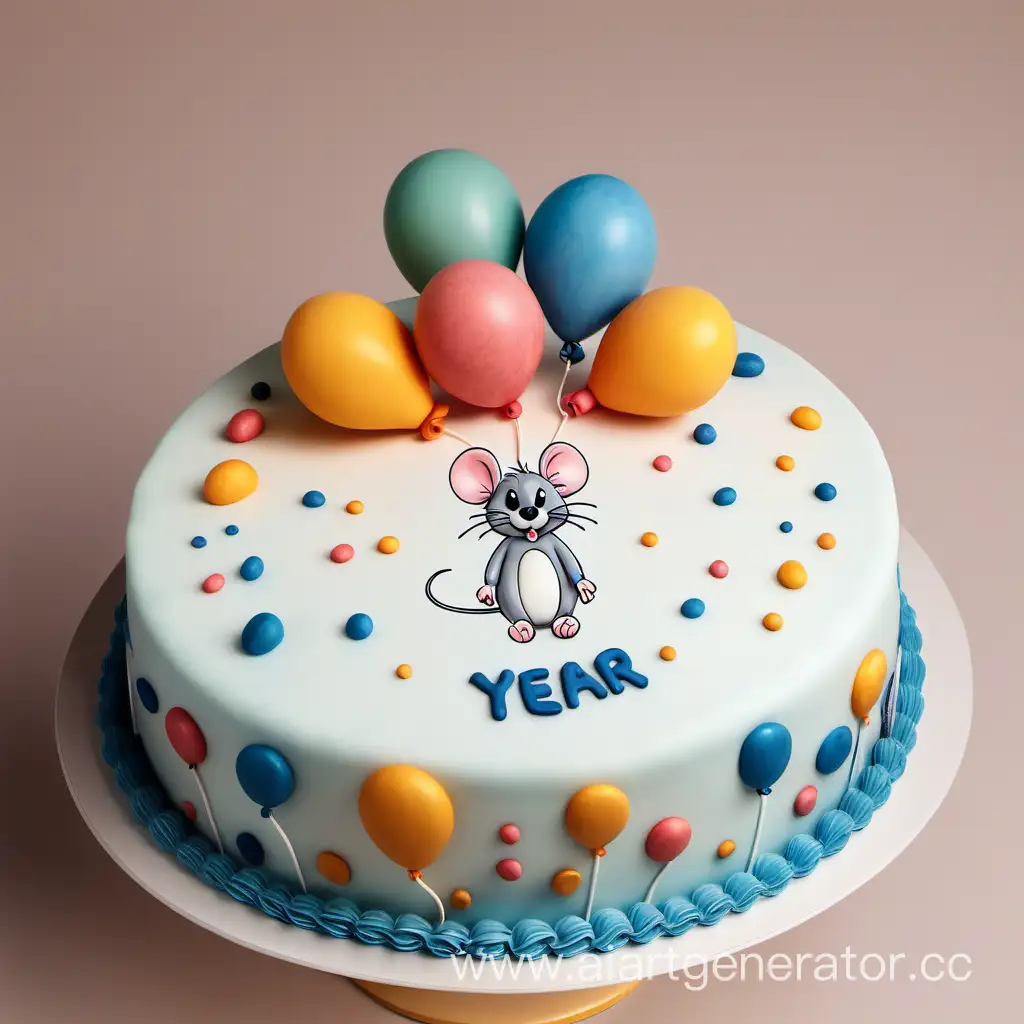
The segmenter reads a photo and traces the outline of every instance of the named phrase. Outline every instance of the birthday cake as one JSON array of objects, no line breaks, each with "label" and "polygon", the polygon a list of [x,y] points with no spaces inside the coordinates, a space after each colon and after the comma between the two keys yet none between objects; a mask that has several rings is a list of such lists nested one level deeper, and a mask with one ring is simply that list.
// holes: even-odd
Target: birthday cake
[{"label": "birthday cake", "polygon": [[[505,176],[472,154],[444,150],[416,160],[393,184],[384,215],[388,244],[419,297],[386,305],[346,292],[313,297],[295,310],[281,339],[216,381],[169,429],[137,482],[127,535],[127,592],[100,685],[104,753],[152,837],[203,880],[274,917],[328,935],[443,955],[567,955],[682,933],[776,894],[866,826],[903,770],[923,707],[921,637],[898,581],[898,519],[892,479],[878,440],[851,402],[795,352],[733,321],[719,300],[696,288],[645,289],[654,264],[654,226],[643,200],[618,179],[592,175],[561,186],[526,223]],[[515,275],[525,235],[525,279]]]}]

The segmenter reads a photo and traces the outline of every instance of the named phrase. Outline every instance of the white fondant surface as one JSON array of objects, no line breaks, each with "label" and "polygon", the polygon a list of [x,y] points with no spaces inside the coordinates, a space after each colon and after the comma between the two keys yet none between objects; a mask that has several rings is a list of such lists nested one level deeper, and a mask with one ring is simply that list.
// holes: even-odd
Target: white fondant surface
[{"label": "white fondant surface", "polygon": [[[600,410],[567,424],[560,437],[581,449],[591,466],[588,485],[571,499],[596,503],[585,533],[568,526],[559,530],[598,589],[594,601],[575,607],[581,631],[567,641],[542,628],[528,645],[513,643],[502,615],[458,615],[429,604],[423,585],[436,569],[435,593],[448,603],[472,609],[497,537],[456,539],[479,508],[461,503],[448,485],[448,468],[463,446],[449,437],[428,444],[413,432],[357,434],[323,424],[299,405],[284,381],[277,346],[269,347],[216,382],[172,426],[139,479],[129,524],[127,558],[132,677],[148,677],[162,704],[156,716],[139,709],[139,729],[156,770],[174,799],[199,804],[194,778],[166,741],[162,716],[173,705],[184,706],[202,727],[210,750],[202,774],[225,843],[245,830],[260,837],[270,868],[291,879],[288,851],[235,780],[234,757],[248,743],[268,743],[283,752],[296,772],[296,792],[277,812],[314,891],[349,896],[363,907],[433,914],[430,899],[376,849],[360,825],[355,801],[364,777],[385,763],[412,763],[432,772],[452,795],[457,823],[448,848],[423,875],[440,894],[466,887],[474,901],[456,920],[546,918],[582,912],[586,886],[566,900],[549,891],[551,875],[569,865],[587,875],[589,856],[563,830],[564,804],[580,785],[610,781],[630,796],[631,821],[602,862],[596,905],[625,907],[642,898],[657,867],[644,857],[645,834],[660,818],[678,814],[692,823],[694,839],[658,884],[659,899],[743,869],[759,800],[737,777],[737,756],[745,734],[763,720],[781,721],[793,733],[793,760],[771,795],[760,849],[774,852],[839,802],[849,766],[825,778],[814,770],[818,745],[835,725],[857,726],[848,702],[854,674],[865,653],[878,646],[894,664],[899,609],[895,577],[898,520],[891,476],[878,442],[855,407],[813,367],[772,340],[740,326],[738,347],[763,355],[767,368],[758,379],[732,378],[711,402],[682,421],[640,420]],[[546,667],[554,699],[560,699],[559,669],[570,660],[593,672],[593,657],[609,646],[623,648],[650,683],[601,700],[583,691],[579,708],[546,717],[530,715],[513,685],[505,721],[496,721],[469,676]],[[557,345],[551,337],[545,361],[523,399],[524,459],[533,468],[556,427]],[[515,460],[513,427],[501,415],[454,405],[448,425],[510,466]],[[260,473],[257,492],[238,504],[215,508],[201,499],[202,480],[214,463],[242,457]],[[244,655],[238,639],[249,617],[270,610],[284,622],[284,643],[263,658]],[[264,413],[267,430],[254,441],[234,446],[222,434],[231,414],[252,406]],[[352,882],[342,889],[319,877],[314,863],[320,850],[336,850],[352,865]],[[774,578],[781,561],[801,560],[810,580],[800,591],[785,590]],[[798,405],[813,405],[825,422],[815,433],[793,427],[788,415]],[[357,611],[373,617],[374,633],[365,641],[348,640],[343,625]],[[819,787],[818,808],[805,819],[793,815],[793,799],[807,783]],[[507,856],[523,862],[522,880],[502,882],[493,866]],[[244,582],[237,569],[253,553],[267,566],[259,581]],[[708,610],[697,621],[682,618],[679,605],[689,596],[704,599]],[[716,443],[701,447],[689,435],[700,421],[716,426]],[[512,848],[501,843],[496,830],[507,821],[519,825],[523,839]],[[248,389],[260,379],[274,387],[270,402],[254,403]],[[718,508],[710,498],[723,485],[737,489],[736,504]],[[334,564],[327,553],[343,541],[356,550],[350,563]],[[219,594],[203,594],[200,583],[216,571],[228,580]],[[812,492],[824,480],[839,489],[834,502],[820,502]],[[781,632],[765,631],[760,619],[771,610],[785,617]],[[400,538],[400,551],[384,556],[375,546],[385,534]],[[300,499],[311,488],[325,492],[325,506],[307,509]],[[729,563],[729,577],[714,580],[706,569],[715,558]],[[861,739],[861,760],[877,735],[877,713]],[[737,842],[736,854],[720,861],[714,852],[724,838]],[[588,362],[570,372],[568,391],[584,385]],[[673,470],[659,474],[650,464],[659,453],[672,456]],[[815,544],[825,530],[838,538],[831,552]],[[781,453],[797,461],[790,474],[774,467]],[[365,502],[361,516],[345,513],[350,499]],[[671,663],[657,656],[665,644],[679,652]],[[660,537],[652,549],[639,544],[646,530]],[[412,665],[412,679],[396,678],[399,663]],[[188,543],[198,533],[209,541],[199,550]],[[410,323],[412,303],[395,306]]]}]

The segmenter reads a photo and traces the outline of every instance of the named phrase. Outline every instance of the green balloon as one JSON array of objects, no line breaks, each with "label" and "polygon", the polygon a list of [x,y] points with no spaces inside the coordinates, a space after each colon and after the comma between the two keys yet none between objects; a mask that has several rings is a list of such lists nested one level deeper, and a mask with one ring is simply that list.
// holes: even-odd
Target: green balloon
[{"label": "green balloon", "polygon": [[521,203],[508,177],[488,160],[466,150],[444,149],[423,154],[404,167],[390,187],[384,206],[384,232],[390,252],[401,273],[417,292],[421,292],[433,275],[447,265],[461,260],[478,259],[499,263],[513,270],[517,268],[524,240],[525,220]]}]

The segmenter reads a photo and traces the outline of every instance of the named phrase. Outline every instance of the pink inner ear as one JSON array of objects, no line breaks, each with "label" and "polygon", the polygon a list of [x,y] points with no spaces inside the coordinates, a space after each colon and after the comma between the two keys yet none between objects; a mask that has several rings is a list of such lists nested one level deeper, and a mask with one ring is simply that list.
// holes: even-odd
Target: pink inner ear
[{"label": "pink inner ear", "polygon": [[500,467],[496,458],[489,450],[481,448],[471,448],[462,453],[454,462],[450,470],[450,483],[454,492],[462,501],[472,504],[484,504],[490,498],[501,476]]},{"label": "pink inner ear", "polygon": [[588,479],[589,471],[587,463],[581,452],[573,446],[565,442],[557,442],[548,446],[542,454],[540,462],[540,473],[549,480],[563,497],[568,496],[582,489]]}]

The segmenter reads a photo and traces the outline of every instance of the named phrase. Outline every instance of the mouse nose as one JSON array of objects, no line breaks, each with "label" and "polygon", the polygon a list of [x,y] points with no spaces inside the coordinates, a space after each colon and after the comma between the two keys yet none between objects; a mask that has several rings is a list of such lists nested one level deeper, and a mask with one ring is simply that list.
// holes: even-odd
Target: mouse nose
[{"label": "mouse nose", "polygon": [[531,506],[527,506],[519,509],[519,515],[525,520],[529,522],[535,520],[537,517],[539,512],[538,508]]}]

